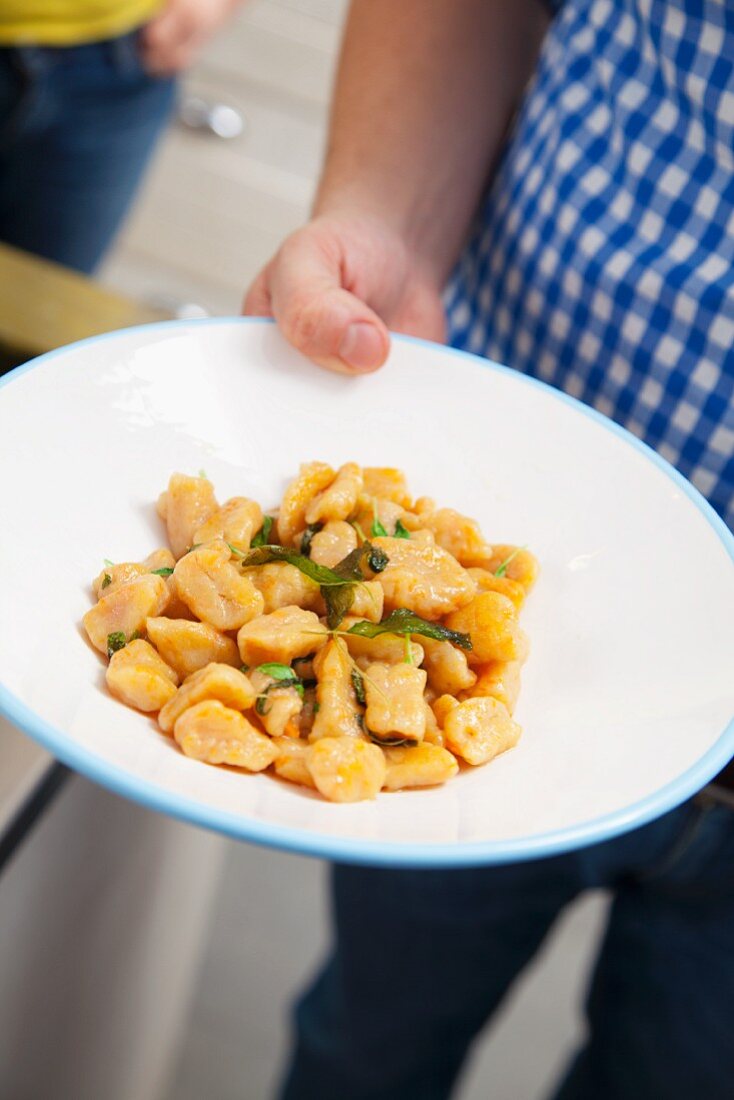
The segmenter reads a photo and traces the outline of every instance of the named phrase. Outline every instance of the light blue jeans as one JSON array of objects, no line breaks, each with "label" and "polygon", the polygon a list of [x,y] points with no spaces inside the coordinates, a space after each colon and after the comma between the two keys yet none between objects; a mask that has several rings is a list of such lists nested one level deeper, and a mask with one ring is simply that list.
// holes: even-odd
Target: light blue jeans
[{"label": "light blue jeans", "polygon": [[586,1002],[590,1036],[554,1093],[556,1100],[733,1100],[734,1085],[734,809],[709,802],[706,793],[655,822],[618,839],[552,859],[497,868],[450,871],[402,871],[339,866],[334,869],[335,944],[332,957],[296,1010],[297,1044],[281,1097],[287,1100],[446,1100],[473,1039],[491,1016],[515,978],[536,953],[561,910],[587,889],[604,887],[614,894],[609,920]]},{"label": "light blue jeans", "polygon": [[169,116],[174,100],[175,82],[147,75],[140,62],[135,34],[108,41],[70,48],[0,48],[0,240],[85,272],[92,272],[110,243],[130,203],[156,139]]}]

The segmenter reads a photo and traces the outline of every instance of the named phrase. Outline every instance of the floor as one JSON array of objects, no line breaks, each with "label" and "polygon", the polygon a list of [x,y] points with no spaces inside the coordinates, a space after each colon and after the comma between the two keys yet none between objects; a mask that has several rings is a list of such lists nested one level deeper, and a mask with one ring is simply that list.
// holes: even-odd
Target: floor
[{"label": "floor", "polygon": [[238,314],[245,287],[284,237],[306,219],[323,153],[329,97],[346,0],[247,0],[230,26],[210,45],[183,83],[183,94],[235,109],[242,119],[242,133],[229,139],[176,124],[164,139],[137,204],[103,272],[103,282],[164,308],[197,307],[216,314]]},{"label": "floor", "polygon": [[[175,1076],[165,1100],[266,1100],[273,1097],[288,1043],[288,1015],[294,994],[313,972],[324,951],[327,939],[326,868],[321,862],[231,843],[226,857],[222,883],[201,975]],[[572,908],[559,923],[535,965],[518,984],[490,1030],[478,1042],[455,1100],[542,1100],[583,1032],[579,1011],[579,997],[606,912],[605,897],[594,893]]]},{"label": "floor", "polygon": [[[186,81],[186,93],[236,108],[245,123],[240,136],[227,140],[177,125],[165,139],[137,206],[103,272],[104,281],[145,301],[183,312],[237,313],[245,287],[285,234],[306,218],[323,150],[329,94],[345,0],[249,0],[231,28],[212,45]],[[174,1078],[163,1100],[264,1100],[272,1096],[287,1045],[287,1012],[292,999],[324,952],[328,929],[324,866],[319,862],[230,843],[208,943]],[[583,1031],[579,1011],[580,992],[607,908],[603,896],[591,896],[564,916],[532,970],[519,983],[489,1032],[479,1040],[456,1100],[542,1100]]]}]

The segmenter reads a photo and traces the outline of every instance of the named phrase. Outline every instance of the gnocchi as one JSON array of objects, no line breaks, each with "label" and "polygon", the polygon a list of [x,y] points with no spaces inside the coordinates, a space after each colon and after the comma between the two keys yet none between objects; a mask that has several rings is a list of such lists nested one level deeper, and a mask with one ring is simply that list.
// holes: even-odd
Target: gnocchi
[{"label": "gnocchi", "polygon": [[130,707],[157,715],[160,729],[191,760],[251,773],[267,772],[340,804],[376,798],[379,792],[430,787],[454,779],[462,765],[480,766],[516,745],[522,732],[514,714],[529,644],[518,617],[539,573],[538,561],[526,547],[488,542],[476,521],[425,496],[413,500],[403,473],[398,468],[306,462],[284,491],[279,508],[267,510],[248,496],[232,496],[220,505],[208,477],[174,473],[156,505],[169,543],[138,561],[107,562],[91,583],[96,603],[82,618],[90,643],[108,658],[106,681],[110,694]]}]

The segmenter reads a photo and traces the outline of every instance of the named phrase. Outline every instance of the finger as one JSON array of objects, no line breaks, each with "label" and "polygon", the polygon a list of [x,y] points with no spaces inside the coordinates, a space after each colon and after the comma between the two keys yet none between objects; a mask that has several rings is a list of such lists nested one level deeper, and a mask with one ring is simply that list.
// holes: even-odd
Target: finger
[{"label": "finger", "polygon": [[293,346],[322,367],[346,373],[367,372],[378,369],[386,360],[389,350],[389,334],[384,322],[364,302],[341,286],[341,263],[336,246],[307,234],[298,234],[282,247],[273,265],[270,282],[272,312],[285,336]]},{"label": "finger", "polygon": [[277,298],[273,298],[273,314],[286,338],[295,347],[319,366],[344,373],[360,373],[374,371],[384,364],[389,351],[389,336],[386,328],[375,315],[354,296],[339,288],[322,288],[311,292],[309,296],[289,301],[283,309],[279,309]]},{"label": "finger", "polygon": [[180,9],[172,8],[166,10],[156,19],[142,28],[140,36],[141,53],[144,66],[151,75],[169,76],[179,72],[190,64],[203,37],[189,15]]},{"label": "finger", "polygon": [[196,37],[190,37],[159,48],[157,47],[143,52],[143,64],[147,71],[152,75],[163,77],[175,75],[192,64],[200,44]]},{"label": "finger", "polygon": [[245,316],[273,317],[269,284],[271,264],[268,264],[264,270],[260,272],[251,285],[245,296],[242,311]]},{"label": "finger", "polygon": [[197,51],[188,44],[167,52],[159,57],[155,57],[148,66],[148,71],[153,75],[164,77],[171,77],[190,67]]},{"label": "finger", "polygon": [[144,49],[156,50],[174,46],[185,36],[185,28],[184,21],[179,13],[174,9],[167,9],[159,16],[142,27],[140,31],[140,40]]}]

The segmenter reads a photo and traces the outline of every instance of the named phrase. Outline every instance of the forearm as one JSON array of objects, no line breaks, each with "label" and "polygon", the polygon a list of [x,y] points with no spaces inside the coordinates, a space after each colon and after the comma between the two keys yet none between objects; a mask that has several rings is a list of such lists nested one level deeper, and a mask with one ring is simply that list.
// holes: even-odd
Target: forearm
[{"label": "forearm", "polygon": [[334,98],[327,157],[314,209],[314,213],[357,213],[378,218],[400,234],[435,279],[443,281],[456,258],[500,147],[508,123],[534,65],[548,18],[538,0],[372,0],[353,0],[346,28]]},{"label": "forearm", "polygon": [[352,0],[335,92],[326,164],[314,208],[314,219],[288,237],[249,288],[244,307],[248,314],[274,316],[287,340],[316,363],[332,370],[351,373],[375,370],[387,360],[391,330],[434,340],[445,340],[446,326],[440,290],[460,251],[510,120],[534,65],[548,19],[540,0]]}]

